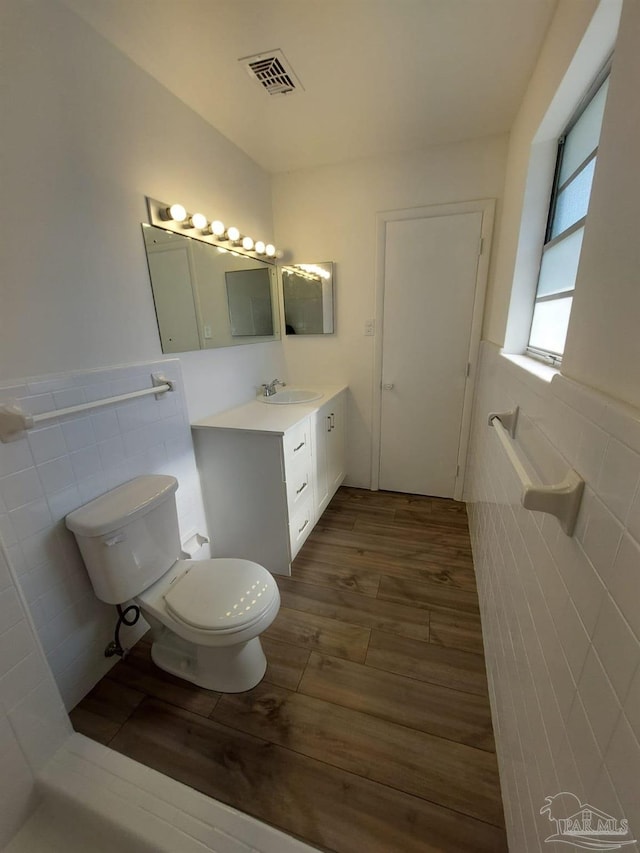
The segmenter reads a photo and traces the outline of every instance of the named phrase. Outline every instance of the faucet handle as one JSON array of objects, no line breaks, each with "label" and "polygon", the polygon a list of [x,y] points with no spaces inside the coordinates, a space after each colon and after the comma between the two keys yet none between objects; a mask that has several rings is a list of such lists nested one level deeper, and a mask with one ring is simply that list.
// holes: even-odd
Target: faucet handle
[{"label": "faucet handle", "polygon": [[276,394],[276,385],[280,385],[281,387],[285,387],[286,383],[278,379],[275,379],[269,383],[262,383],[263,396],[272,396]]}]

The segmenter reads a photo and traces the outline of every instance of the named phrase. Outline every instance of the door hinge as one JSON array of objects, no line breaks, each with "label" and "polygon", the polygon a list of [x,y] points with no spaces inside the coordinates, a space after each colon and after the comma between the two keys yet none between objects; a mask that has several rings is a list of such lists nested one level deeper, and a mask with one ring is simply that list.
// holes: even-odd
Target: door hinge
[{"label": "door hinge", "polygon": [[484,246],[484,238],[480,236],[479,240],[478,249],[478,254],[479,256],[483,254]]},{"label": "door hinge", "polygon": [[461,466],[457,465],[456,470],[456,477],[458,477],[460,473],[460,467]]},{"label": "door hinge", "polygon": [[468,377],[470,376],[471,368],[471,364],[472,363],[468,362],[466,368],[466,377]]}]

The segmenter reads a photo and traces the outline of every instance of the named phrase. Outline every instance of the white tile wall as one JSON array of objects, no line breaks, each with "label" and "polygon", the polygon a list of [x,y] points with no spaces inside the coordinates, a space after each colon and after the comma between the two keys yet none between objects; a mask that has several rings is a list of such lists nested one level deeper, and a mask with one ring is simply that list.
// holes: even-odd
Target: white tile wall
[{"label": "white tile wall", "polygon": [[[143,473],[171,473],[179,479],[177,499],[182,540],[197,532],[207,532],[183,391],[179,360],[171,360],[16,381],[0,385],[0,401],[15,397],[23,408],[33,414],[151,387],[151,373],[162,372],[175,382],[176,390],[157,400],[152,396],[65,417],[38,425],[16,441],[0,445],[0,535],[22,588],[44,649],[67,708],[73,707],[114,662],[103,657],[104,646],[112,639],[115,622],[115,609],[96,600],[74,539],[64,525],[64,517],[70,511],[119,484]],[[14,595],[9,591],[0,597],[0,631],[14,631],[16,637],[0,651],[0,668],[4,655],[13,654],[22,640]],[[144,629],[144,622],[122,634],[124,644],[134,642]]]},{"label": "white tile wall", "polygon": [[[629,820],[631,837],[640,839],[640,801],[637,797],[640,761],[640,413],[558,375],[550,383],[531,375],[486,342],[482,348],[466,494],[483,620],[488,673],[510,848],[518,853],[541,850],[555,826],[539,812],[545,798],[561,791],[571,791],[583,802]],[[511,409],[515,404],[521,407],[517,439],[520,453],[542,473],[574,467],[587,481],[575,537],[566,537],[553,517],[524,510],[519,503],[520,484],[493,430],[487,426],[487,412]]]},{"label": "white tile wall", "polygon": [[71,733],[71,727],[61,700],[29,619],[24,600],[8,564],[4,550],[0,544],[0,768],[0,849],[4,846],[37,804],[39,799],[35,784],[36,775]]}]

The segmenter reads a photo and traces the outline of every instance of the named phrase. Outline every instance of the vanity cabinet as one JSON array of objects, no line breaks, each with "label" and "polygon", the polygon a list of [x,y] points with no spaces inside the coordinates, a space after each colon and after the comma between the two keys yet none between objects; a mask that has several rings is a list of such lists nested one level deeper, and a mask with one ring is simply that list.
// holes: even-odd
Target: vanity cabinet
[{"label": "vanity cabinet", "polygon": [[195,451],[214,557],[239,557],[257,562],[275,574],[290,574],[290,565],[344,477],[345,417],[345,388],[337,388],[325,392],[317,402],[287,406],[275,406],[256,401],[192,424]]},{"label": "vanity cabinet", "polygon": [[339,393],[323,405],[314,415],[315,476],[316,478],[316,513],[319,518],[345,477],[345,393]]}]

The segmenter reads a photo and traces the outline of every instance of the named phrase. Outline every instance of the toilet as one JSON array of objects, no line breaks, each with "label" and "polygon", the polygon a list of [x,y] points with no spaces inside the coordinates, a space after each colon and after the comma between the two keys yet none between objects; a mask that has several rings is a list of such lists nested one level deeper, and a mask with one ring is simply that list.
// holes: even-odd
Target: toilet
[{"label": "toilet", "polygon": [[222,558],[197,561],[180,559],[181,549],[175,494],[179,484],[175,477],[164,475],[144,475],[125,483],[70,513],[66,518],[66,526],[74,533],[97,597],[108,604],[122,604],[131,600],[139,607],[152,629],[152,660],[163,670],[208,689],[230,693],[248,691],[261,680],[266,670],[266,660],[258,637],[275,619],[281,603],[278,588],[270,572],[258,564],[244,559]]}]

